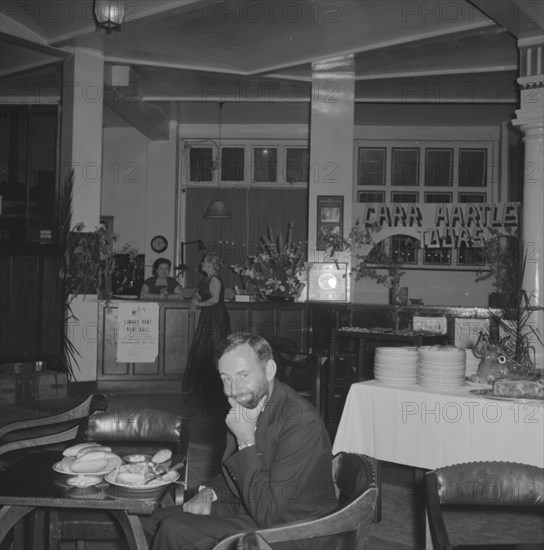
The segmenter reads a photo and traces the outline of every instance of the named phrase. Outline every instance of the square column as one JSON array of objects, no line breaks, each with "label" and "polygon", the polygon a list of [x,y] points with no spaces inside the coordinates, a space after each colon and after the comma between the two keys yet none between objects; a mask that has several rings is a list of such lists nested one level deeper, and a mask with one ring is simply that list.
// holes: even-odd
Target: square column
[{"label": "square column", "polygon": [[[317,197],[321,195],[343,196],[343,236],[347,236],[352,224],[351,216],[353,191],[353,177],[354,161],[353,157],[354,139],[354,104],[355,84],[353,55],[313,63],[310,140],[310,152],[308,254],[308,261],[327,261],[328,252],[316,250],[317,234]],[[337,260],[350,263],[349,252],[337,255]]]},{"label": "square column", "polygon": [[62,119],[60,172],[62,183],[73,171],[74,176],[72,226],[82,222],[85,231],[92,231],[98,227],[100,216],[100,204],[102,177],[102,168],[104,65],[103,54],[96,50],[76,48],[73,56],[65,62],[63,80],[63,89],[61,109]]}]

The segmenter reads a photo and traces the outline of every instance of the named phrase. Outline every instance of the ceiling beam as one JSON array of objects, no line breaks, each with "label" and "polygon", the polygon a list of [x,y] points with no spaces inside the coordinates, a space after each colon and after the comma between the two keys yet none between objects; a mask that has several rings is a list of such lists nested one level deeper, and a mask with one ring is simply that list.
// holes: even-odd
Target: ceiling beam
[{"label": "ceiling beam", "polygon": [[151,102],[143,102],[140,91],[136,85],[132,84],[128,86],[118,86],[104,85],[104,103],[111,109],[144,135],[151,140],[169,140],[169,117],[159,106]]}]

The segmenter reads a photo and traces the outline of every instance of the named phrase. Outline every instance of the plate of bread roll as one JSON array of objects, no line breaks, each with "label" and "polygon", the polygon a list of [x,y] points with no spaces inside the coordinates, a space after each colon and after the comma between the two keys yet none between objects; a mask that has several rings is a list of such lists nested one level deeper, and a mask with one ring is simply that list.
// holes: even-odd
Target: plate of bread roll
[{"label": "plate of bread roll", "polygon": [[74,445],[69,447],[63,451],[63,459],[53,464],[53,470],[59,473],[71,476],[88,476],[99,477],[107,474],[123,463],[122,457],[112,452],[110,447],[103,446],[97,443],[88,442]]}]

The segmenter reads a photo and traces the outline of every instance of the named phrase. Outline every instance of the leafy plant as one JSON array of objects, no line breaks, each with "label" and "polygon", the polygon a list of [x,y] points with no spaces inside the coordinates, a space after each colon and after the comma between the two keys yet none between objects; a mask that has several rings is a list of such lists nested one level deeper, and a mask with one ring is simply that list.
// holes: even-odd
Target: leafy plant
[{"label": "leafy plant", "polygon": [[294,297],[298,295],[303,286],[301,276],[304,266],[304,252],[301,243],[295,243],[292,239],[293,224],[289,224],[285,240],[281,232],[276,239],[272,228],[269,228],[267,235],[261,237],[260,251],[257,255],[247,257],[243,263],[231,265],[231,269],[240,276],[246,289],[261,297],[267,297],[276,295]]},{"label": "leafy plant", "polygon": [[[81,222],[72,229],[73,173],[59,184],[56,196],[56,225],[54,233],[54,242],[60,254],[60,263],[59,276],[62,280],[64,311],[64,324],[76,318],[71,307],[72,302],[77,295],[90,293],[95,294],[99,293],[105,278],[111,276],[115,268],[114,247],[117,237],[102,226],[95,230],[90,232],[83,231],[84,226]],[[63,366],[73,379],[72,365],[78,366],[77,358],[80,354],[71,341],[64,330],[63,346]]]},{"label": "leafy plant", "polygon": [[356,281],[362,278],[370,278],[374,280],[378,283],[390,288],[398,288],[402,277],[406,272],[401,270],[404,263],[402,256],[386,252],[383,246],[375,242],[374,238],[374,234],[379,233],[383,227],[378,224],[364,224],[358,219],[350,232],[349,236],[352,247],[360,247],[366,245],[373,246],[368,254],[356,254],[354,257],[355,261],[350,273],[355,276]]},{"label": "leafy plant", "polygon": [[477,282],[494,277],[493,286],[498,293],[503,295],[516,294],[522,282],[519,280],[520,270],[520,246],[519,237],[512,235],[503,235],[495,231],[490,239],[485,241],[483,251],[483,257],[487,266],[478,270],[476,278]]},{"label": "leafy plant", "polygon": [[[497,306],[499,310],[498,314],[491,308],[489,312],[490,318],[499,329],[501,339],[505,339],[504,347],[507,355],[524,367],[531,369],[535,369],[534,357],[535,349],[534,344],[536,343],[543,347],[543,341],[538,329],[532,322],[533,313],[543,307],[533,306],[534,291],[529,294],[522,288],[526,262],[526,256],[516,263],[512,260],[512,256],[508,252],[506,261],[512,261],[511,265],[508,265],[508,281],[504,282],[503,290],[499,296]],[[518,246],[514,258],[519,257]]]}]

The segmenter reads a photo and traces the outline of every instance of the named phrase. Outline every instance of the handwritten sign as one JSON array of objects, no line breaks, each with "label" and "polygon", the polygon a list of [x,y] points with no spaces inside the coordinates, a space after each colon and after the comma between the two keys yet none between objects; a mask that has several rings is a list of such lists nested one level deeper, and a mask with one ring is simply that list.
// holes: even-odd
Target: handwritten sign
[{"label": "handwritten sign", "polygon": [[120,302],[118,306],[118,331],[117,354],[117,362],[154,362],[158,354],[159,314],[159,307],[158,303],[144,302]]},{"label": "handwritten sign", "polygon": [[503,235],[516,235],[519,227],[519,202],[502,203],[434,204],[405,204],[371,203],[356,205],[354,215],[364,225],[376,224],[391,231],[384,232],[383,237],[398,234],[410,235],[420,240],[421,247],[436,248],[483,247],[486,239],[496,234]]}]

